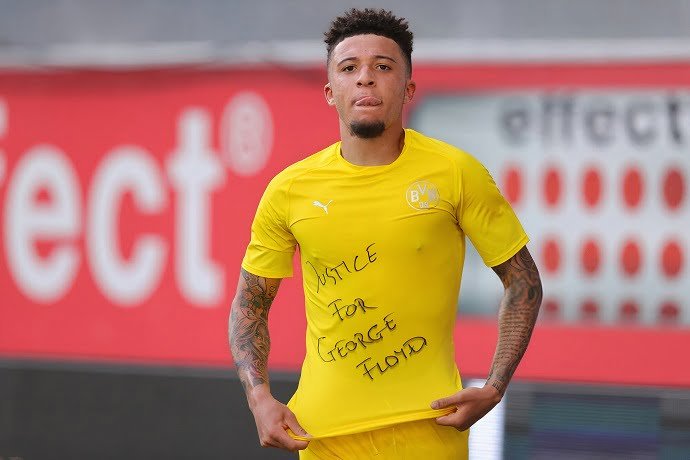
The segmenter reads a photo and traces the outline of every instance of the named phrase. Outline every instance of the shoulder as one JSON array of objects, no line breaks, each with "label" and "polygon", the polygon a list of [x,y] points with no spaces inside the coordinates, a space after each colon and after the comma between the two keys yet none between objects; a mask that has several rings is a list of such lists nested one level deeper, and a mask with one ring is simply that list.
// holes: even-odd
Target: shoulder
[{"label": "shoulder", "polygon": [[469,173],[487,170],[483,164],[475,157],[469,153],[449,143],[425,135],[411,129],[406,129],[411,142],[411,146],[428,156],[434,156],[441,161],[445,161],[460,173]]},{"label": "shoulder", "polygon": [[341,143],[337,142],[309,156],[290,165],[277,174],[270,182],[267,189],[283,189],[287,190],[295,179],[311,172],[327,166],[333,162],[335,158],[335,154]]}]

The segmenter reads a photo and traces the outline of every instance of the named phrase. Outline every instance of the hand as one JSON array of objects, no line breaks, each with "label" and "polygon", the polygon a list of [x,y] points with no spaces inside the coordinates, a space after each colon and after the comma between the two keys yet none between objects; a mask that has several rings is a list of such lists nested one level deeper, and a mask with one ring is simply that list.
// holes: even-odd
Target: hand
[{"label": "hand", "polygon": [[482,388],[470,387],[462,390],[450,396],[435,401],[430,404],[433,409],[440,409],[455,406],[456,410],[453,413],[437,418],[436,421],[439,425],[452,426],[460,431],[464,431],[468,429],[475,423],[484,416],[500,402],[502,397],[500,393],[492,385],[487,385]]},{"label": "hand", "polygon": [[308,442],[293,439],[288,433],[286,429],[290,429],[294,433],[301,436],[309,437],[305,430],[301,427],[292,411],[285,405],[276,400],[268,391],[254,399],[251,409],[254,416],[261,447],[272,447],[295,451],[304,449],[308,446]]}]

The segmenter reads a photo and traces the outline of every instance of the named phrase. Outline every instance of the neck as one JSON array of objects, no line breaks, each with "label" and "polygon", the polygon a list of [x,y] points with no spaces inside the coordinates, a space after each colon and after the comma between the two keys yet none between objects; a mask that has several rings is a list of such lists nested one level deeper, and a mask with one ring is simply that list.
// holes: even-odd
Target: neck
[{"label": "neck", "polygon": [[386,165],[395,161],[400,154],[404,145],[405,134],[401,125],[395,125],[388,128],[378,137],[369,139],[365,139],[357,137],[350,133],[349,127],[345,125],[341,122],[340,130],[341,132],[341,153],[344,159],[353,164],[360,166],[371,166]]}]

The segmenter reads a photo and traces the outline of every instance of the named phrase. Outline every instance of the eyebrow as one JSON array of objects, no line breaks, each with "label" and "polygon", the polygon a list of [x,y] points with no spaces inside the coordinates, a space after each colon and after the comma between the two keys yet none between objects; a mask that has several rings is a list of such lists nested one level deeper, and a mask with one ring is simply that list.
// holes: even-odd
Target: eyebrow
[{"label": "eyebrow", "polygon": [[[348,61],[357,61],[360,59],[356,57],[346,57],[337,63],[336,65],[339,66]],[[394,59],[388,56],[382,55],[375,55],[374,58],[377,59],[382,59],[391,61],[395,63],[397,63],[398,62]]]}]

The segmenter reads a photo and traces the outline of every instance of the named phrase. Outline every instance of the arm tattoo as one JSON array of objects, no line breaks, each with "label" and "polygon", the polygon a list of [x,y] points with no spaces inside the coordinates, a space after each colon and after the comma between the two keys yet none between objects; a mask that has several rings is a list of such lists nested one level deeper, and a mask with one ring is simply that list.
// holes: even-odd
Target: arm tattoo
[{"label": "arm tattoo", "polygon": [[488,380],[502,395],[527,348],[537,317],[542,298],[542,287],[538,270],[526,246],[507,261],[493,268],[505,286],[505,293],[502,299],[499,312],[499,338]]},{"label": "arm tattoo", "polygon": [[229,337],[230,347],[241,382],[246,392],[258,385],[268,382],[267,362],[270,349],[270,340],[268,328],[268,312],[277,292],[281,280],[260,277],[249,273],[242,268],[241,273],[243,281],[240,282],[236,296],[233,302],[229,324]]}]

